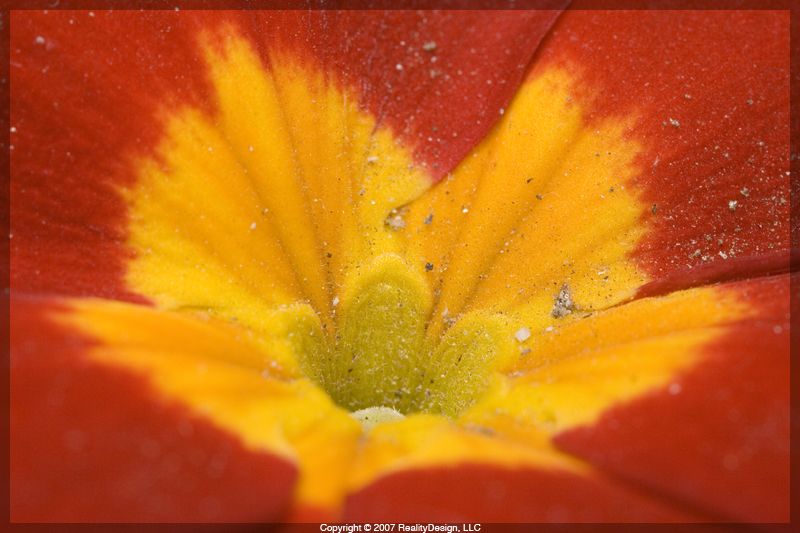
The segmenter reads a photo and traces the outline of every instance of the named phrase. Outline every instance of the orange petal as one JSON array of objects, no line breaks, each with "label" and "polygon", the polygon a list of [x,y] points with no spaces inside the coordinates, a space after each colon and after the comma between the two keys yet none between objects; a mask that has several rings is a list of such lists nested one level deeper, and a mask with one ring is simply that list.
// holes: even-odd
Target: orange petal
[{"label": "orange petal", "polygon": [[214,123],[220,112],[200,36],[212,34],[211,47],[223,51],[225,29],[233,27],[250,42],[262,66],[269,71],[276,55],[291,54],[301,63],[322,72],[326,82],[354,92],[353,105],[373,118],[378,126],[390,130],[413,155],[413,162],[434,181],[443,175],[485,134],[513,93],[536,46],[559,12],[512,13],[385,11],[148,12],[26,11],[13,14],[11,74],[13,88],[12,159],[13,218],[11,252],[15,290],[143,301],[124,281],[125,263],[133,254],[121,244],[127,239],[126,209],[118,190],[137,182],[140,160],[160,157],[158,149],[168,125],[160,119],[188,107]]},{"label": "orange petal", "polygon": [[[631,183],[637,172],[635,161],[642,148],[640,143],[625,138],[633,117],[614,117],[588,130],[583,123],[588,107],[570,97],[577,78],[564,69],[554,68],[526,81],[494,129],[448,178],[415,202],[406,218],[411,223],[405,234],[407,245],[434,267],[427,277],[432,291],[440,294],[428,333],[432,343],[458,318],[480,310],[516,315],[521,327],[543,329],[577,308],[589,312],[607,308],[633,296],[637,287],[650,280],[629,256],[646,231],[639,219],[645,207]],[[561,313],[553,313],[555,298],[566,285],[575,304]]]},{"label": "orange petal", "polygon": [[534,332],[520,344],[522,354],[509,359],[509,365],[490,377],[489,386],[459,418],[459,424],[487,429],[502,437],[530,446],[550,435],[563,450],[592,462],[595,466],[713,516],[731,520],[762,521],[782,520],[788,505],[788,276],[781,276],[714,287],[697,288],[660,297],[641,299],[600,312],[579,316],[566,323]]},{"label": "orange petal", "polygon": [[636,116],[625,137],[643,147],[635,162],[639,172],[629,185],[640,188],[642,201],[649,207],[640,217],[649,230],[633,254],[640,267],[656,279],[693,267],[748,256],[760,256],[789,248],[789,12],[775,11],[570,11],[563,16],[545,44],[532,76],[557,66],[580,74],[574,97],[589,107],[584,118],[587,130],[613,117]]},{"label": "orange petal", "polygon": [[555,441],[559,447],[591,462],[606,471],[703,506],[710,511],[748,522],[786,522],[789,517],[789,275],[726,285],[721,288],[754,309],[755,313],[726,327],[725,334],[703,348],[701,357],[696,364],[679,372],[671,383],[633,401],[623,403],[606,410],[597,420],[557,435]]},{"label": "orange petal", "polygon": [[[575,307],[590,311],[605,308],[637,295],[653,295],[700,284],[788,271],[788,17],[777,12],[719,12],[709,15],[698,12],[569,12],[546,40],[530,74],[498,124],[448,178],[413,205],[409,215],[408,245],[434,268],[428,277],[432,290],[441,292],[428,333],[434,342],[455,318],[484,307],[503,312],[512,309],[525,315],[525,327],[545,327],[548,312],[560,290],[567,284]],[[742,46],[748,50],[747,61],[740,60]],[[700,37],[691,28],[708,27]]]},{"label": "orange petal", "polygon": [[418,471],[404,471],[381,479],[348,499],[344,520],[352,522],[381,522],[388,517],[397,522],[422,523],[458,522],[471,523],[612,522],[683,522],[712,521],[705,517],[666,503],[601,475],[581,476],[568,471],[525,468],[506,469],[484,464],[471,464],[453,468],[434,468]]},{"label": "orange petal", "polygon": [[404,522],[651,522],[696,521],[703,517],[649,496],[610,478],[590,467],[548,446],[514,442],[493,434],[486,428],[460,428],[451,422],[438,418],[415,415],[403,421],[379,426],[370,433],[354,466],[353,485],[355,492],[348,497],[343,520],[358,522],[385,520]]},{"label": "orange petal", "polygon": [[185,404],[163,394],[147,376],[118,365],[107,365],[88,355],[103,345],[72,328],[52,322],[52,315],[66,312],[63,301],[15,299],[13,304],[11,356],[11,520],[22,522],[129,522],[215,521],[224,522],[278,520],[290,503],[298,469],[284,457],[248,446],[242,439]]}]

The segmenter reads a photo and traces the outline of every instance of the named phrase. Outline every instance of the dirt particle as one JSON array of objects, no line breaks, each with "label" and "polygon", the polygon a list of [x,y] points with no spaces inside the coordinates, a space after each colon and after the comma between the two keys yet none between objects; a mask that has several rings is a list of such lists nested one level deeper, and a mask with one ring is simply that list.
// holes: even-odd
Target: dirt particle
[{"label": "dirt particle", "polygon": [[387,219],[387,224],[395,231],[405,228],[406,224],[402,217],[399,214]]},{"label": "dirt particle", "polygon": [[561,288],[555,298],[555,302],[551,314],[555,318],[562,318],[572,313],[576,308],[571,296],[571,291],[568,284],[565,283]]}]

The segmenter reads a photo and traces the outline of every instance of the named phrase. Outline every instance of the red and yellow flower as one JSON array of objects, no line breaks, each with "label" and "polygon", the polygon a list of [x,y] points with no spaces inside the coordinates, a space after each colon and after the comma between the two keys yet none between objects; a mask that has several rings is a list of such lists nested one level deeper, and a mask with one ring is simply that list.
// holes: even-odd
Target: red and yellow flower
[{"label": "red and yellow flower", "polygon": [[368,521],[789,521],[789,21],[788,12],[66,12],[15,12],[11,18],[11,521]]}]

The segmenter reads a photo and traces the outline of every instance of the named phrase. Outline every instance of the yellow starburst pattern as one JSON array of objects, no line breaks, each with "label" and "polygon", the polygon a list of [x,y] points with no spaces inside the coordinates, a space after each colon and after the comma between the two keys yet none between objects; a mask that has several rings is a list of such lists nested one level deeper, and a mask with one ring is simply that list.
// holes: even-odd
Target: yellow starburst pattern
[{"label": "yellow starburst pattern", "polygon": [[[326,79],[314,66],[287,55],[274,55],[267,70],[247,41],[234,35],[216,47],[208,35],[201,40],[220,107],[214,118],[192,109],[164,111],[165,134],[157,159],[139,160],[140,181],[122,192],[130,207],[129,247],[134,253],[126,278],[130,286],[156,303],[154,308],[86,300],[56,318],[103,342],[89,351],[92,359],[147,375],[157,390],[240,437],[248,448],[273,452],[298,465],[297,503],[337,511],[348,494],[393,471],[472,462],[557,469],[581,475],[594,471],[587,464],[558,452],[549,441],[556,431],[593,421],[606,408],[667,384],[675,373],[697,363],[702,347],[723,332],[726,324],[748,314],[734,296],[709,288],[622,306],[647,279],[628,256],[648,229],[640,216],[646,209],[628,183],[637,171],[634,161],[641,147],[625,137],[631,116],[587,129],[580,104],[570,98],[571,76],[554,68],[528,81],[487,137],[448,177],[435,186],[388,130],[358,108],[354,90]],[[375,407],[393,407],[407,417],[379,425],[364,433],[350,412]],[[630,321],[639,314],[654,314],[670,327]],[[599,338],[598,330],[618,333]]]}]

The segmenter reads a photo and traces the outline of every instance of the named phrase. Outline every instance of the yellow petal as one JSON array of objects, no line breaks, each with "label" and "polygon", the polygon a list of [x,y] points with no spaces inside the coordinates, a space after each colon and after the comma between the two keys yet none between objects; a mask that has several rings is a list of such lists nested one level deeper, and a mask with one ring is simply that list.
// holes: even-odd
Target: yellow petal
[{"label": "yellow petal", "polygon": [[493,377],[491,384],[475,406],[460,417],[460,422],[486,425],[524,440],[530,432],[537,434],[542,431],[552,434],[580,425],[590,424],[613,405],[634,399],[649,391],[668,386],[680,372],[702,361],[704,347],[727,332],[725,326],[757,313],[732,292],[707,286],[675,293],[665,297],[642,299],[583,318],[578,318],[560,327],[550,327],[536,333],[523,343],[526,353]]},{"label": "yellow petal", "polygon": [[89,359],[106,365],[126,368],[145,376],[167,401],[179,402],[220,428],[238,436],[248,449],[274,453],[296,463],[300,472],[295,498],[304,504],[334,509],[341,505],[345,480],[362,428],[343,410],[335,406],[325,392],[306,379],[297,377],[297,366],[283,367],[263,353],[258,336],[242,328],[174,312],[166,312],[129,304],[96,300],[73,300],[71,312],[60,313],[54,317],[57,322],[73,327],[99,341],[88,352]]},{"label": "yellow petal", "polygon": [[529,311],[527,328],[546,327],[555,298],[564,285],[568,286],[576,307],[586,310],[603,309],[627,298],[647,279],[628,257],[645,230],[638,219],[644,208],[628,181],[636,174],[635,158],[641,147],[624,137],[633,117],[606,121],[591,130],[586,127],[580,104],[569,97],[574,78],[564,70],[552,69],[526,82],[491,133],[446,180],[414,203],[407,219],[414,222],[406,243],[436,267],[436,276],[430,278],[432,289],[441,292],[428,333],[433,342],[460,315],[481,309]]}]

